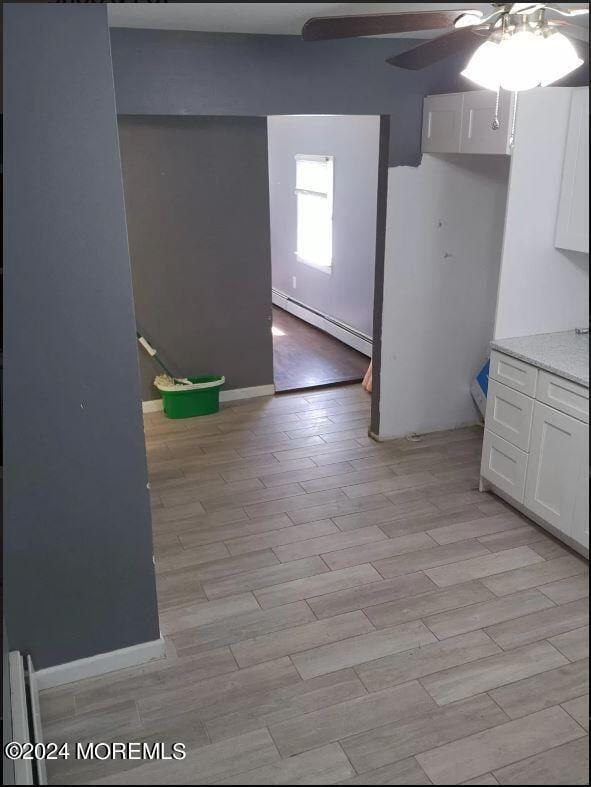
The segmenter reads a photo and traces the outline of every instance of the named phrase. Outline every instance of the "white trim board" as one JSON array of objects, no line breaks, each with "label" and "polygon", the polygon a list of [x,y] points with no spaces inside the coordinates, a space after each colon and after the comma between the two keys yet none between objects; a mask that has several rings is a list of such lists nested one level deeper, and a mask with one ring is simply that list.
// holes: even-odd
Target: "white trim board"
[{"label": "white trim board", "polygon": [[[12,720],[12,739],[22,744],[30,743],[30,735],[28,721],[28,712],[24,666],[21,654],[17,651],[11,651],[8,657],[9,676],[5,675],[5,680],[10,678],[10,701]],[[21,759],[14,760],[14,784],[21,785],[34,785],[32,760]]]},{"label": "white trim board", "polygon": [[285,294],[273,288],[272,293],[272,303],[291,314],[316,327],[370,358],[372,354],[372,338],[346,324],[309,308],[299,302],[295,301]]},{"label": "white trim board", "polygon": [[161,638],[157,640],[151,641],[73,661],[35,671],[39,690],[48,689],[77,681],[83,679],[94,677],[117,670],[139,665],[165,657],[166,653],[165,639]]},{"label": "white trim board", "polygon": [[[42,721],[40,704],[39,689],[37,677],[31,657],[27,654],[26,658],[27,662],[27,669],[29,681],[29,689],[30,711],[32,727],[32,736],[35,744],[43,743]],[[48,784],[46,761],[44,757],[36,757],[35,762],[37,774],[37,784],[44,785]]]},{"label": "white trim board", "polygon": [[[275,394],[275,384],[268,384],[266,385],[254,386],[245,388],[225,390],[220,391],[219,399],[221,403],[264,396],[271,396]],[[162,399],[157,399],[142,402],[142,413],[157,412],[162,410]]]}]

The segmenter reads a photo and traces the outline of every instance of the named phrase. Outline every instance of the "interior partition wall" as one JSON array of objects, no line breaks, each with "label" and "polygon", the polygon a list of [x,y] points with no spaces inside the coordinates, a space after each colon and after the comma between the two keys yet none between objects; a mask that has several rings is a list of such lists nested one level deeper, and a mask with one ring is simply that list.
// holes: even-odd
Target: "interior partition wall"
[{"label": "interior partition wall", "polygon": [[11,648],[30,653],[37,670],[159,639],[146,460],[140,398],[134,316],[106,5],[7,3],[4,7],[4,145],[4,274],[5,296],[4,323],[4,457],[5,461],[4,574],[5,615]]}]

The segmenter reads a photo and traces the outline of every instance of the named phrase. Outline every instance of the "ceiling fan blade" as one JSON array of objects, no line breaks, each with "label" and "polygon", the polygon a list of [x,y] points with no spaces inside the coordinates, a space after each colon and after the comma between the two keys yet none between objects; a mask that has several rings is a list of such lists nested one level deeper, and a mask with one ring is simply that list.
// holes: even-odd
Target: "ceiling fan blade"
[{"label": "ceiling fan blade", "polygon": [[589,29],[580,25],[570,23],[565,20],[558,20],[552,19],[547,23],[550,28],[557,28],[566,35],[579,41],[584,42],[589,42]]},{"label": "ceiling fan blade", "polygon": [[426,42],[418,46],[387,59],[388,64],[407,69],[418,70],[429,66],[449,56],[463,52],[470,53],[486,40],[488,35],[479,34],[472,28],[460,28]]},{"label": "ceiling fan blade", "polygon": [[543,7],[543,3],[513,3],[508,10],[512,14],[524,14],[528,15],[538,10]]},{"label": "ceiling fan blade", "polygon": [[564,17],[576,18],[577,17],[587,15],[589,14],[589,4],[575,4],[569,8],[565,9],[560,7],[555,4],[545,4],[546,10],[556,13]]},{"label": "ceiling fan blade", "polygon": [[408,12],[389,13],[332,17],[315,17],[308,20],[302,30],[302,37],[307,41],[313,41],[399,33],[403,33],[453,27],[455,21],[460,15],[470,13],[479,15],[480,11],[469,11],[465,9],[454,9],[442,11]]}]

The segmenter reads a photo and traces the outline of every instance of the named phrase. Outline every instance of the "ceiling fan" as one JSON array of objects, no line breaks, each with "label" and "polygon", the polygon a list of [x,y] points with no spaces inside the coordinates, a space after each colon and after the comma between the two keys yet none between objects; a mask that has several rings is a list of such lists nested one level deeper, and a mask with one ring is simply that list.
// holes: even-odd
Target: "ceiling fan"
[{"label": "ceiling fan", "polygon": [[320,17],[309,19],[301,32],[305,41],[317,41],[353,37],[417,32],[423,30],[452,29],[442,35],[387,59],[389,64],[405,69],[418,70],[431,65],[449,56],[464,53],[473,56],[462,74],[481,86],[493,90],[500,87],[515,91],[552,83],[569,73],[583,63],[571,42],[560,30],[572,35],[576,31],[579,37],[583,29],[570,24],[569,19],[589,13],[588,7],[564,9],[555,4],[535,3],[492,3],[493,10],[487,17],[479,10],[414,11],[335,17]]}]

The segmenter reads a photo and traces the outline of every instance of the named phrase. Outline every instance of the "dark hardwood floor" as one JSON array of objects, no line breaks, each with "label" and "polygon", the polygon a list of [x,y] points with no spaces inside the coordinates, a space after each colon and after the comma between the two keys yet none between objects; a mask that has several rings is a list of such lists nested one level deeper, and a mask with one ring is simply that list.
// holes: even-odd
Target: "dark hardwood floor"
[{"label": "dark hardwood floor", "polygon": [[277,392],[288,391],[347,382],[361,382],[369,364],[369,358],[316,328],[281,309],[273,306],[274,379]]}]

